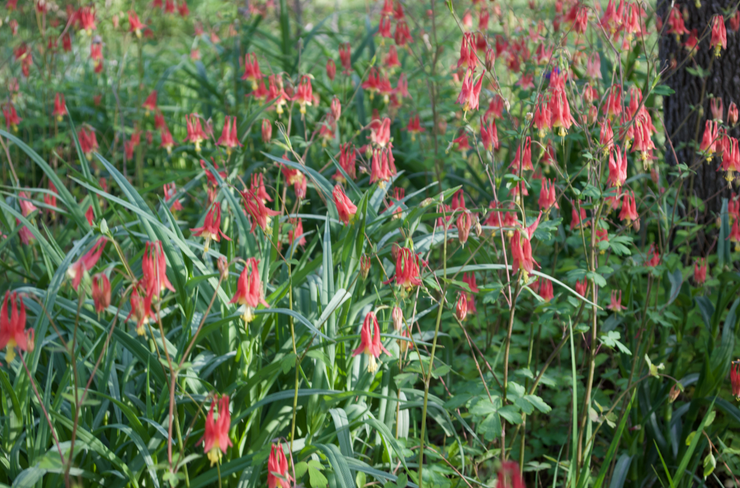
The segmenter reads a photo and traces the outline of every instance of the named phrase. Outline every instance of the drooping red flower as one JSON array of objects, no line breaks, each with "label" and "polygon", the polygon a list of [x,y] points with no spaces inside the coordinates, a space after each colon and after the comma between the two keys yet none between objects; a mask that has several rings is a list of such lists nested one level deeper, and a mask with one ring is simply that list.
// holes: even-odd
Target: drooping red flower
[{"label": "drooping red flower", "polygon": [[539,277],[538,280],[539,287],[538,292],[539,296],[544,300],[550,302],[554,297],[554,291],[552,283],[549,279]]},{"label": "drooping red flower", "polygon": [[457,99],[457,103],[461,105],[464,112],[476,110],[479,108],[479,100],[481,89],[482,89],[483,75],[480,76],[476,83],[474,80],[474,76],[473,71],[467,71],[462,86],[461,91]]},{"label": "drooping red flower", "polygon": [[63,118],[66,113],[66,107],[64,95],[61,93],[56,93],[54,105],[54,109],[52,115],[56,117],[57,121],[61,122]]},{"label": "drooping red flower", "polygon": [[727,48],[726,28],[725,27],[723,15],[716,15],[713,20],[711,35],[710,47],[714,48],[716,57],[721,57],[721,50]]},{"label": "drooping red flower", "polygon": [[[56,208],[58,191],[55,186],[51,180],[49,180],[49,192],[51,193],[44,194],[44,202],[47,206],[51,207],[55,209]],[[49,211],[54,212],[54,209],[49,209]]]},{"label": "drooping red flower", "polygon": [[305,236],[302,224],[302,218],[298,218],[296,219],[289,219],[289,223],[293,226],[292,230],[288,230],[288,242],[292,245],[297,238],[298,245],[305,246],[306,242],[307,242]]},{"label": "drooping red flower", "polygon": [[85,272],[89,272],[97,263],[101,256],[107,242],[107,238],[103,237],[100,237],[92,248],[77,261],[70,266],[67,270],[67,275],[72,281],[73,288],[77,291]]},{"label": "drooping red flower", "polygon": [[700,259],[695,262],[694,271],[694,281],[699,285],[703,285],[706,280],[707,268],[706,259]]},{"label": "drooping red flower", "polygon": [[660,262],[660,255],[656,249],[654,243],[651,243],[645,261],[645,266],[652,267],[657,266]]},{"label": "drooping red flower", "polygon": [[387,349],[383,346],[377,318],[374,312],[371,311],[366,314],[361,331],[361,342],[359,347],[353,351],[353,357],[363,353],[368,356],[368,371],[373,375],[377,370],[377,361],[382,351],[390,355]]},{"label": "drooping red flower", "polygon": [[230,155],[233,148],[242,146],[242,145],[238,138],[236,116],[230,117],[226,116],[221,136],[217,142],[217,145],[226,147],[227,155]]},{"label": "drooping red flower", "polygon": [[[6,353],[5,358],[8,365],[14,360],[16,347],[22,351],[32,351],[34,347],[34,329],[26,330],[26,314],[25,305],[22,298],[20,298],[17,292],[10,293],[6,291],[0,313],[0,349],[6,349]],[[20,311],[18,308],[18,301],[20,301]],[[10,299],[10,304],[11,310],[8,305]]]},{"label": "drooping red flower", "polygon": [[458,299],[456,303],[455,312],[456,317],[460,322],[464,321],[467,315],[467,300],[466,295],[463,291],[458,294]]},{"label": "drooping red flower", "polygon": [[543,178],[541,181],[541,189],[538,201],[539,209],[546,212],[552,207],[559,208],[556,198],[556,192],[555,183],[549,179]]},{"label": "drooping red flower", "polygon": [[621,304],[622,296],[622,290],[612,290],[610,297],[610,303],[607,308],[615,312],[619,312],[627,308]]},{"label": "drooping red flower", "polygon": [[281,444],[272,444],[270,454],[268,460],[268,473],[267,478],[268,484],[268,488],[290,488],[293,478],[290,476],[288,463]]},{"label": "drooping red flower", "polygon": [[618,188],[626,181],[627,175],[627,159],[626,150],[621,151],[616,146],[616,150],[610,153],[608,164],[609,174],[607,183]]},{"label": "drooping red flower", "polygon": [[[356,179],[356,150],[351,142],[340,145],[340,151],[339,164],[346,175],[352,180]],[[337,171],[332,178],[341,183],[345,183],[346,179],[344,175],[341,171],[337,170]]]},{"label": "drooping red flower", "polygon": [[497,488],[525,488],[524,482],[521,476],[518,463],[511,461],[504,461],[498,473],[498,481]]},{"label": "drooping red flower", "polygon": [[203,130],[199,116],[194,113],[186,116],[187,137],[185,138],[184,142],[190,142],[194,144],[196,153],[201,151],[201,143],[207,138]]},{"label": "drooping red flower", "polygon": [[2,110],[5,121],[6,129],[9,130],[12,128],[14,132],[18,132],[18,125],[22,120],[17,114],[16,110],[14,106],[11,102],[4,105]]},{"label": "drooping red flower", "polygon": [[305,115],[307,106],[313,106],[313,91],[310,77],[304,74],[301,78],[295,94],[293,100],[298,102],[300,106],[300,114]]},{"label": "drooping red flower", "polygon": [[148,96],[142,106],[146,111],[146,115],[149,115],[150,111],[156,113],[158,111],[157,104],[157,91],[153,90]]},{"label": "drooping red flower", "polygon": [[220,228],[221,218],[221,206],[217,204],[212,206],[206,215],[203,226],[190,229],[193,235],[205,238],[204,252],[208,252],[211,241],[219,242],[221,236],[228,240],[232,240],[227,236],[226,236]]},{"label": "drooping red flower", "polygon": [[261,196],[259,195],[253,190],[245,190],[242,194],[246,211],[253,223],[251,230],[252,234],[258,226],[265,234],[269,233],[271,218],[280,214],[280,212],[267,208]]},{"label": "drooping red flower", "polygon": [[222,453],[225,454],[228,448],[233,445],[229,435],[231,420],[229,409],[229,395],[222,395],[218,403],[218,419],[214,421],[214,408],[216,404],[215,398],[206,417],[204,435],[197,443],[203,443],[204,451],[210,461],[212,466],[221,459]]},{"label": "drooping red flower", "polygon": [[169,281],[166,274],[166,260],[161,241],[147,242],[145,246],[145,251],[142,259],[143,285],[147,294],[157,297],[166,289],[174,292],[175,290]]},{"label": "drooping red flower", "polygon": [[511,238],[512,260],[512,269],[515,274],[520,269],[521,269],[525,277],[533,270],[536,263],[532,256],[531,243],[525,236],[521,236],[519,230],[515,230]]},{"label": "drooping red flower", "polygon": [[[620,221],[626,221],[626,225],[629,226],[633,222],[635,223],[639,222],[639,214],[637,213],[634,192],[625,192],[623,196],[622,209],[620,213]],[[636,228],[640,228],[636,224]]]},{"label": "drooping red flower", "polygon": [[133,319],[136,323],[136,329],[137,335],[142,336],[146,334],[145,326],[155,318],[151,309],[152,295],[145,295],[143,298],[139,293],[138,286],[134,286],[131,292],[130,299],[130,307],[131,309],[128,316],[126,317],[126,321],[133,317]]},{"label": "drooping red flower", "polygon": [[264,182],[264,175],[262,174],[253,173],[251,177],[251,184],[250,189],[255,196],[256,196],[264,203],[268,201],[271,202],[273,201],[269,194],[267,193]]},{"label": "drooping red flower", "polygon": [[333,192],[334,201],[341,221],[346,225],[348,225],[350,221],[354,216],[356,214],[357,208],[347,196],[339,185],[335,185]]},{"label": "drooping red flower", "polygon": [[170,202],[170,211],[173,212],[183,209],[182,205],[177,197],[176,199],[177,193],[176,183],[172,182],[171,183],[167,183],[163,186],[165,202]]},{"label": "drooping red flower", "polygon": [[246,307],[242,317],[246,325],[255,318],[253,310],[261,304],[267,307],[269,306],[264,297],[263,286],[258,269],[259,261],[255,258],[248,258],[237,282],[237,289],[230,303]]},{"label": "drooping red flower", "polygon": [[111,285],[109,279],[106,274],[101,272],[94,275],[92,278],[91,294],[94,302],[95,311],[99,314],[109,307],[111,299]]},{"label": "drooping red flower", "polygon": [[133,10],[128,11],[129,28],[129,32],[133,32],[138,38],[142,38],[141,37],[142,30],[146,27],[139,19],[138,14]]},{"label": "drooping red flower", "polygon": [[575,287],[575,291],[580,295],[585,297],[587,294],[588,284],[588,280],[584,277],[582,281],[576,281]]}]

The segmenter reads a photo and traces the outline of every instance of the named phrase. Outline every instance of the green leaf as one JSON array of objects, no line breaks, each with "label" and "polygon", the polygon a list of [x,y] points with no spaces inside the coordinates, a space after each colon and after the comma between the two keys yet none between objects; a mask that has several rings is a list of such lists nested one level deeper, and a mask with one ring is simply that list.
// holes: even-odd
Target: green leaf
[{"label": "green leaf", "polygon": [[705,480],[713,471],[716,467],[716,460],[711,450],[704,459],[703,464],[703,476]]}]

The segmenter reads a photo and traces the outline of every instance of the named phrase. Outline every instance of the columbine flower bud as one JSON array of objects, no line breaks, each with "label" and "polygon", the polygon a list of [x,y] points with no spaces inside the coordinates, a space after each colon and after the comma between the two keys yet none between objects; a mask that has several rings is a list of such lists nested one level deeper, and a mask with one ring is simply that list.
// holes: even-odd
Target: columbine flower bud
[{"label": "columbine flower bud", "polygon": [[403,330],[403,313],[401,307],[395,306],[392,311],[392,319],[394,326],[395,332],[399,332]]},{"label": "columbine flower bud", "polygon": [[679,384],[674,384],[671,389],[669,393],[669,402],[673,402],[676,400],[682,389]]},{"label": "columbine flower bud", "polygon": [[464,293],[459,293],[455,311],[456,316],[459,321],[464,321],[466,317],[467,313],[467,299]]},{"label": "columbine flower bud", "polygon": [[92,277],[92,295],[96,312],[99,314],[109,307],[111,299],[111,285],[107,276],[103,273],[98,273]]},{"label": "columbine flower bud", "polygon": [[272,125],[268,119],[263,119],[262,124],[261,131],[262,139],[265,144],[269,144],[271,139],[272,133]]},{"label": "columbine flower bud", "polygon": [[738,108],[734,102],[731,102],[728,108],[727,121],[728,125],[733,126],[738,122]]},{"label": "columbine flower bud", "polygon": [[341,115],[341,111],[342,109],[340,100],[336,97],[334,97],[331,102],[330,109],[335,121],[338,121]]},{"label": "columbine flower bud", "polygon": [[228,278],[229,274],[229,268],[227,260],[224,256],[220,256],[218,259],[217,263],[217,267],[220,273],[220,275],[222,280],[226,280]]}]

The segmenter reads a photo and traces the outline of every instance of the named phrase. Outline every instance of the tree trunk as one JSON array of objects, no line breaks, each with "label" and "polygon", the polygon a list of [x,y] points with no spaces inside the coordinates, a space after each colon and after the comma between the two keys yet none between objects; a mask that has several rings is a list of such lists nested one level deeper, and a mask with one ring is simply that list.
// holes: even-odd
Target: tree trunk
[{"label": "tree trunk", "polygon": [[[724,171],[718,171],[722,158],[716,155],[709,164],[698,152],[706,121],[712,118],[710,98],[721,97],[724,105],[723,121],[727,122],[727,109],[730,103],[740,104],[740,34],[727,29],[727,49],[723,49],[720,57],[715,57],[714,50],[710,49],[711,29],[714,15],[726,13],[736,4],[736,0],[703,0],[698,8],[692,0],[677,6],[683,14],[686,29],[690,32],[695,29],[700,42],[693,52],[683,45],[689,35],[681,36],[679,45],[674,34],[668,34],[668,15],[671,3],[663,0],[658,3],[658,13],[663,21],[663,34],[659,42],[659,52],[663,69],[667,68],[662,81],[676,92],[664,98],[664,125],[670,141],[666,141],[666,161],[671,165],[675,165],[677,161],[686,164],[697,173],[685,183],[685,195],[694,195],[704,202],[705,210],[699,214],[698,223],[706,224],[714,221],[721,209],[722,199],[731,196]],[[710,244],[703,235],[699,235],[699,248],[706,252]],[[740,130],[737,125],[727,133],[734,137],[740,136]],[[694,213],[697,207],[686,204]],[[671,145],[675,150],[675,158]]]}]

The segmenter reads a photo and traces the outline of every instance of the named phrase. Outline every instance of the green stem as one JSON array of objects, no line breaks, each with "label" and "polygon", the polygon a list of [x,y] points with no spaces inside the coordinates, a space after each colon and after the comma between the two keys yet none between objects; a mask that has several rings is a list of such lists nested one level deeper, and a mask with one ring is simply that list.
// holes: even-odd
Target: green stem
[{"label": "green stem", "polygon": [[[429,387],[431,379],[439,332],[446,294],[446,285],[441,292],[435,327],[435,331],[430,358],[429,367],[424,383],[424,397],[421,422],[420,445],[419,458],[418,481],[417,481],[419,488],[423,488],[422,473],[423,475],[423,459],[425,443],[426,423]],[[443,258],[443,280],[446,281],[447,269],[447,226],[444,226],[444,233]]]}]

